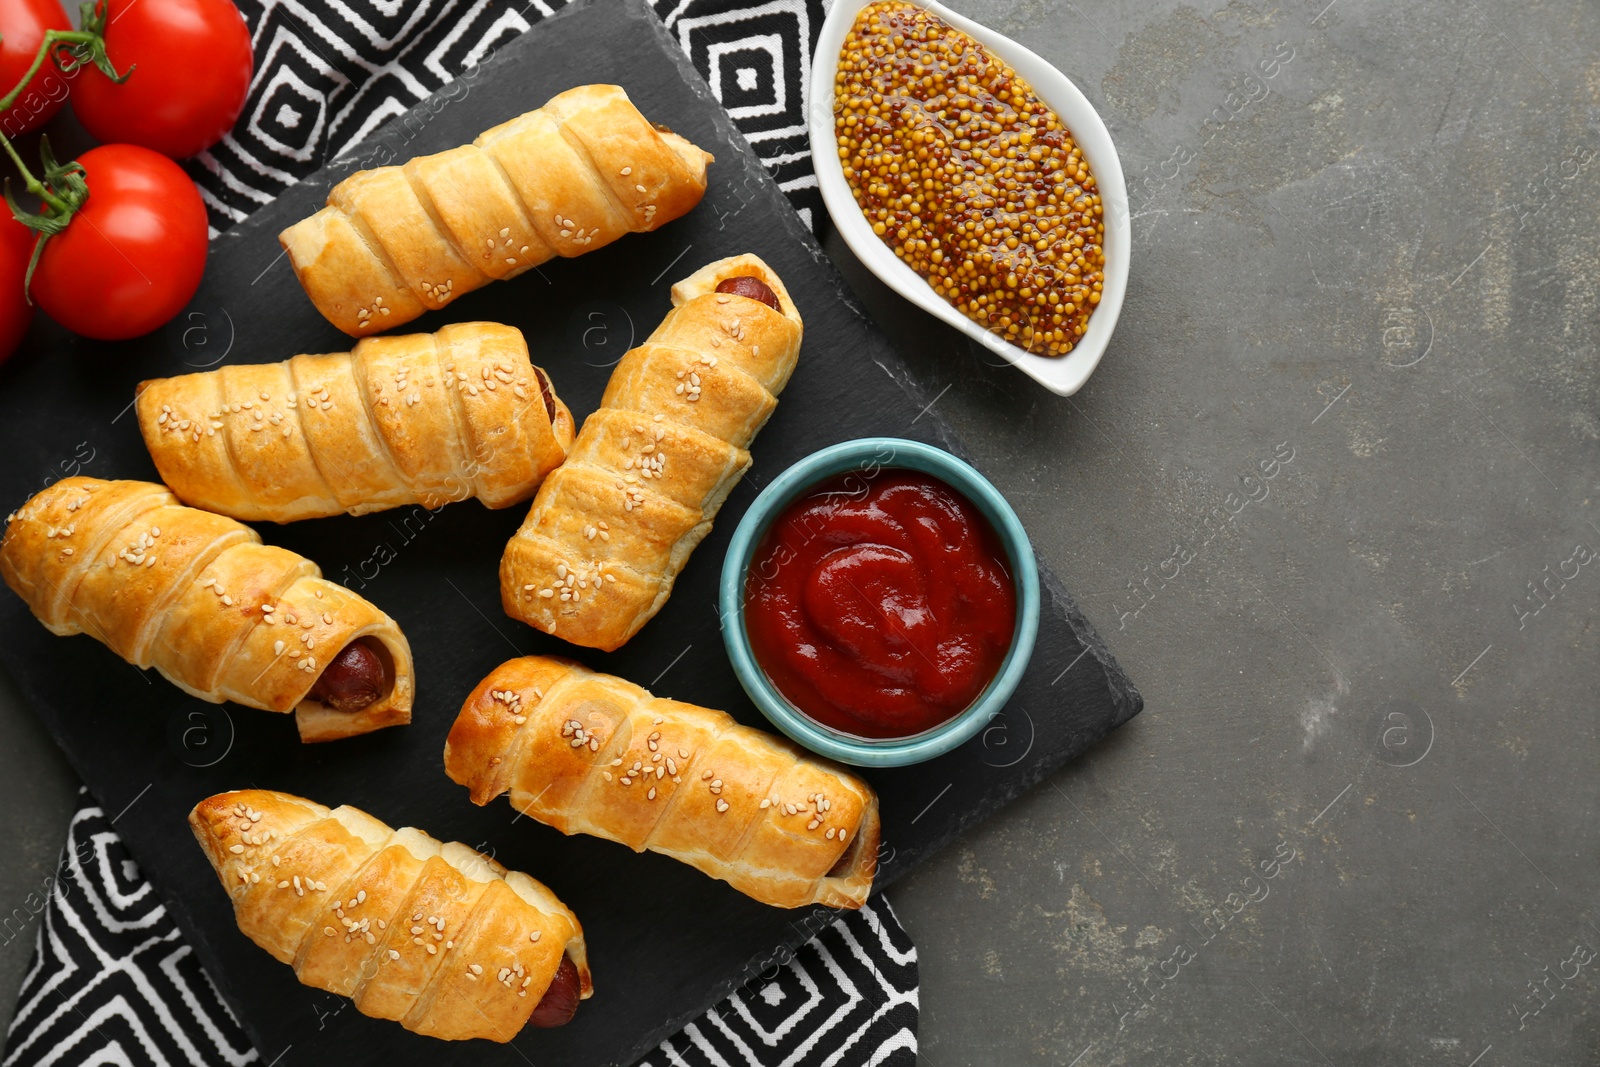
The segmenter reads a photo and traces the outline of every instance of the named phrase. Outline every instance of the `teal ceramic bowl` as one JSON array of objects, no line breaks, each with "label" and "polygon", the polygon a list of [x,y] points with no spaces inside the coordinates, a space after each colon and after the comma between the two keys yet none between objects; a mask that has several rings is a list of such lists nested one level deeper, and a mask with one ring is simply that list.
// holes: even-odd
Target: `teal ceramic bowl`
[{"label": "teal ceramic bowl", "polygon": [[[778,730],[807,749],[844,763],[866,767],[901,766],[922,762],[951,751],[976,735],[1001,710],[1019,683],[1035,646],[1040,600],[1037,568],[1029,539],[1019,519],[999,491],[972,466],[944,450],[922,443],[896,438],[865,438],[838,444],[812,454],[784,471],[761,492],[739,523],[724,561],[719,587],[722,636],[734,670],[748,695]],[[886,469],[908,469],[935,476],[972,502],[992,526],[1004,548],[1016,591],[1017,618],[1010,647],[994,679],[968,708],[936,728],[904,738],[878,739],[847,734],[819,723],[795,707],[774,686],[754,656],[745,627],[744,598],[748,568],[771,523],[797,498],[822,481],[854,470],[867,480]]]}]

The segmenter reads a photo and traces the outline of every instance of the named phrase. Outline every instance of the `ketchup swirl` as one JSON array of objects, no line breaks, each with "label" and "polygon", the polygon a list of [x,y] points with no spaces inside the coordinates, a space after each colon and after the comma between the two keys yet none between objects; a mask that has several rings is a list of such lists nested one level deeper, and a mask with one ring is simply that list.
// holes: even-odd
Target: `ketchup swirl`
[{"label": "ketchup swirl", "polygon": [[746,625],[754,654],[775,686],[804,714],[838,731],[874,738],[905,737],[928,730],[954,717],[972,703],[998,671],[1013,635],[1016,595],[999,539],[975,506],[937,478],[915,471],[893,469],[868,480],[863,474],[845,474],[823,483],[790,505],[773,523],[753,558],[746,585]]}]

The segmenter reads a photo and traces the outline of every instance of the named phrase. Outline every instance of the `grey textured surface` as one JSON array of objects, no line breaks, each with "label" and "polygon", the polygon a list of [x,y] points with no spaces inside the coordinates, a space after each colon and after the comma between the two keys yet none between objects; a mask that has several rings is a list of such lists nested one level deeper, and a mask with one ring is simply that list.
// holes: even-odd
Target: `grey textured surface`
[{"label": "grey textured surface", "polygon": [[[1598,550],[1600,261],[1600,28],[1591,3],[1385,5],[1365,0],[1270,5],[957,0],[955,7],[1028,43],[1071,75],[1107,119],[1129,176],[1136,252],[1127,307],[1106,360],[1077,398],[1052,398],[851,272],[861,298],[896,338],[953,420],[1142,691],[1147,710],[1109,741],[897,887],[892,899],[922,953],[924,1058],[928,1064],[1429,1064],[1486,1067],[1600,1064],[1600,959],[1573,972],[1600,943],[1600,748],[1596,728],[1598,560],[1581,566],[1574,546]],[[59,760],[15,700],[0,699],[0,796],[7,800],[0,905],[19,906],[57,850],[72,791]],[[0,989],[16,988],[32,933],[0,946]]]}]

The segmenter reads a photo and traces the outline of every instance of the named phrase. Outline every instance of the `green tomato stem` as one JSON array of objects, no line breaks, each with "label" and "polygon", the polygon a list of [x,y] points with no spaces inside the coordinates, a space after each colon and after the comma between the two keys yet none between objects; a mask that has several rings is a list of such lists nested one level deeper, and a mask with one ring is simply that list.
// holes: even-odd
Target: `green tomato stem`
[{"label": "green tomato stem", "polygon": [[15,103],[17,98],[53,53],[58,45],[78,46],[93,44],[100,36],[92,31],[77,30],[73,31],[49,30],[45,35],[32,64],[20,81],[10,92],[0,99],[0,112],[7,110]]},{"label": "green tomato stem", "polygon": [[0,145],[10,157],[23,178],[28,192],[37,197],[57,215],[71,214],[72,208],[66,201],[55,195],[42,183],[38,181],[26,165],[10,140],[0,133]]}]

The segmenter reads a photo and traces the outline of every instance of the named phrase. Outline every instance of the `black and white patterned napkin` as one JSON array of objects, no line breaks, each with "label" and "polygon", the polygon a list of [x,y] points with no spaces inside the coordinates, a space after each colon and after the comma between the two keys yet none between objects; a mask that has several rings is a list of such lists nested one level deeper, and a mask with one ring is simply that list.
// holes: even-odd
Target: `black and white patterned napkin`
[{"label": "black and white patterned napkin", "polygon": [[[257,68],[247,106],[232,134],[188,166],[206,200],[214,229],[220,230],[248,216],[289,186],[354,147],[383,122],[406,111],[566,4],[565,0],[240,0],[252,32]],[[805,118],[812,52],[824,17],[824,0],[649,0],[809,226],[819,224],[825,215],[811,163]]]},{"label": "black and white patterned napkin", "polygon": [[[257,68],[246,109],[230,136],[187,166],[202,191],[215,233],[226,229],[399,115],[565,4],[565,0],[245,0],[240,4],[252,32]],[[225,1067],[262,1062],[98,804],[84,790],[55,879],[25,908],[37,938],[0,1067],[88,1067],[92,1065],[177,1065]],[[914,1067],[917,1053],[918,977],[916,949],[882,897],[823,931],[790,960],[729,997],[639,1062],[638,1067],[873,1065]],[[824,0],[653,0],[653,6],[809,225],[824,218],[804,127],[810,57],[824,13]]]},{"label": "black and white patterned napkin", "polygon": [[[229,1067],[262,1062],[96,800],[83,790],[55,878],[24,910],[36,928],[35,950],[20,993],[2,1061],[5,1067],[76,1067],[168,1065]],[[914,1067],[917,1047],[918,981],[916,950],[881,896],[822,932],[784,964],[724,1000],[639,1062],[638,1067],[802,1067],[867,1064]],[[8,921],[4,937],[18,936],[17,923]]]}]

